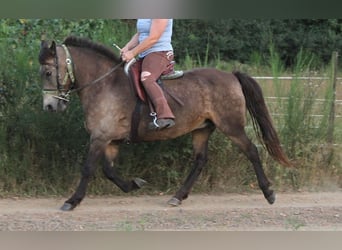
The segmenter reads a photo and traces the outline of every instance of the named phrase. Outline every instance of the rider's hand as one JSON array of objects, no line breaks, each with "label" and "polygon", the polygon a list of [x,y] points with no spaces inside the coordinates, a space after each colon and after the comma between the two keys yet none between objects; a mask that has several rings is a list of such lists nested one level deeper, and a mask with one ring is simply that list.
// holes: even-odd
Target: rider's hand
[{"label": "rider's hand", "polygon": [[124,47],[121,51],[121,57],[123,61],[128,62],[134,58],[135,56],[132,51],[129,50],[125,51],[124,52]]}]

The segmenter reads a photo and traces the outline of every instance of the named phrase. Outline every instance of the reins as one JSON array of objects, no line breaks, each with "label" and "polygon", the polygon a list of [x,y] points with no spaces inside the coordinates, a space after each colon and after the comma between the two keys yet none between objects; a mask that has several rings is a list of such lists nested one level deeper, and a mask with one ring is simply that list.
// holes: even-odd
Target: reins
[{"label": "reins", "polygon": [[124,62],[125,61],[121,61],[120,63],[115,66],[109,71],[103,75],[96,79],[91,82],[88,83],[80,87],[75,89],[71,89],[69,92],[69,94],[83,90],[83,89],[91,86],[100,81],[108,76],[120,67]]},{"label": "reins", "polygon": [[[73,63],[70,52],[66,46],[66,45],[63,44],[61,45],[64,50],[66,54],[66,65],[67,69],[66,74],[64,77],[62,84],[59,83],[59,77],[57,74],[57,90],[59,95],[54,97],[60,100],[62,100],[68,102],[69,100],[68,98],[70,94],[81,91],[82,90],[93,85],[102,80],[111,74],[121,66],[124,62],[125,61],[122,61],[109,70],[108,72],[94,80],[81,86],[82,87],[74,88],[76,81],[73,68]],[[68,78],[70,78],[71,82],[71,87],[64,94],[63,91],[65,89],[62,89],[66,84]],[[58,57],[56,52],[56,64],[57,72],[59,67],[58,62]],[[45,90],[45,92],[51,91],[53,90]]]}]

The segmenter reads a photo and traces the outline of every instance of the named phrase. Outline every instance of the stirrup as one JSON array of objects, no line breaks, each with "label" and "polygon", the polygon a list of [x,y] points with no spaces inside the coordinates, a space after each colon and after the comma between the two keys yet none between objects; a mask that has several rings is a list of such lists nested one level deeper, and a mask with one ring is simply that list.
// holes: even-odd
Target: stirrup
[{"label": "stirrup", "polygon": [[156,122],[154,122],[154,121],[149,123],[149,129],[152,130],[160,130],[173,127],[175,124],[174,120],[170,118],[163,118],[156,120]]}]

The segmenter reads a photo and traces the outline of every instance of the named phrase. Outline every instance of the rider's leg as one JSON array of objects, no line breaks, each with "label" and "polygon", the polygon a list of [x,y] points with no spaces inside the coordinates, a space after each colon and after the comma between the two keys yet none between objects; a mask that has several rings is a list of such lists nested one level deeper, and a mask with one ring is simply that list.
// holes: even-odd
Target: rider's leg
[{"label": "rider's leg", "polygon": [[170,127],[174,125],[174,115],[168,104],[163,91],[156,81],[160,77],[161,73],[165,70],[170,61],[167,57],[167,52],[153,52],[146,56],[143,60],[142,66],[141,81],[143,84],[145,89],[153,104],[157,114],[158,119],[157,124],[159,125],[159,129]]}]

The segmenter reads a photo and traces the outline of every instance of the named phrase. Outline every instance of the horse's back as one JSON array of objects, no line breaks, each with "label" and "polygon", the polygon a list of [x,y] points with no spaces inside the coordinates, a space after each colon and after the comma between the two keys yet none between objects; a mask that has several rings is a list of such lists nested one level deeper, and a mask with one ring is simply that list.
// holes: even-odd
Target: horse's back
[{"label": "horse's back", "polygon": [[219,92],[226,95],[235,91],[236,93],[241,92],[241,88],[240,84],[238,80],[233,73],[220,70],[213,68],[197,68],[184,72],[184,76],[178,79],[169,81],[170,88],[174,88],[171,86],[176,85],[177,90],[179,88],[185,90],[189,89],[194,91],[198,89],[207,89],[214,92]]},{"label": "horse's back", "polygon": [[183,77],[175,80],[171,80],[167,82],[168,89],[186,103],[197,106],[203,103],[218,105],[219,102],[225,103],[229,100],[234,101],[242,99],[244,100],[244,96],[239,81],[233,73],[220,70],[213,68],[197,68],[185,72]]},{"label": "horse's back", "polygon": [[172,109],[176,116],[177,122],[185,122],[189,124],[199,124],[205,120],[218,121],[223,119],[225,120],[232,118],[238,120],[240,124],[245,124],[245,99],[239,81],[233,73],[226,72],[213,68],[198,68],[183,72],[185,73],[183,77],[175,80],[166,81],[167,90],[175,96],[182,101],[182,106],[168,94],[167,97]]}]

